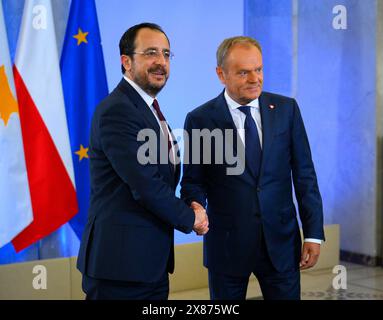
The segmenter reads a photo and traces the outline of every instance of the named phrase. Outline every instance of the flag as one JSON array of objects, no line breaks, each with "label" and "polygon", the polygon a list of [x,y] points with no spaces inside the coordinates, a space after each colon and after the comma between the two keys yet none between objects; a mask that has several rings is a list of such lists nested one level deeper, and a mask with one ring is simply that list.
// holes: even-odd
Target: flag
[{"label": "flag", "polygon": [[19,108],[16,99],[13,77],[3,13],[2,3],[0,0],[0,151],[1,149],[0,158],[0,248],[8,243],[21,231],[32,222],[33,218],[24,154],[21,132],[19,113]]},{"label": "flag", "polygon": [[70,220],[78,211],[74,181],[73,165],[71,156],[68,132],[61,81],[54,23],[50,0],[26,0],[19,35],[13,72],[19,107],[24,149],[33,213],[33,222],[12,240],[14,246],[17,252],[55,231],[59,227]]},{"label": "flag", "polygon": [[100,35],[95,4],[95,0],[72,0],[61,58],[61,67],[62,81],[71,147],[74,167],[77,196],[79,207],[79,213],[69,222],[76,234],[80,239],[86,222],[90,193],[89,160],[89,135],[92,116],[96,106],[108,93],[107,83]]}]

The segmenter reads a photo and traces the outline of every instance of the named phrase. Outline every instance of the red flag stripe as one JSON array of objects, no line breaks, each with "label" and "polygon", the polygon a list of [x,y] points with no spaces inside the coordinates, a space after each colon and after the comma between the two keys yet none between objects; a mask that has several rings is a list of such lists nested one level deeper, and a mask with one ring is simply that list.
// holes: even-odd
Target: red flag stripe
[{"label": "red flag stripe", "polygon": [[15,237],[12,241],[16,251],[18,252],[40,239],[50,234],[73,217],[78,211],[78,207],[75,189],[62,160],[45,124],[34,102],[31,97],[25,84],[16,67],[14,66],[14,77],[18,100],[25,157],[28,176],[34,220],[31,224]]}]

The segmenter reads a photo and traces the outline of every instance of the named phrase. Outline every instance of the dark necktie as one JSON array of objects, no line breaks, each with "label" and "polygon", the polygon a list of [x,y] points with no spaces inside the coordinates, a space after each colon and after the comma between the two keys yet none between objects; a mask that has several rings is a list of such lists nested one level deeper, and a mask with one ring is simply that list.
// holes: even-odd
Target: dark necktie
[{"label": "dark necktie", "polygon": [[262,151],[260,141],[256,124],[251,114],[251,107],[247,106],[242,106],[237,108],[246,115],[244,127],[245,131],[245,148],[246,162],[249,168],[253,172],[254,177],[258,178],[259,174],[261,161],[262,157]]},{"label": "dark necktie", "polygon": [[162,130],[164,134],[167,139],[168,143],[168,151],[174,163],[174,154],[172,149],[172,145],[173,145],[171,141],[173,140],[171,135],[165,118],[161,111],[157,100],[155,98],[153,102],[153,107],[155,110],[160,121]]}]

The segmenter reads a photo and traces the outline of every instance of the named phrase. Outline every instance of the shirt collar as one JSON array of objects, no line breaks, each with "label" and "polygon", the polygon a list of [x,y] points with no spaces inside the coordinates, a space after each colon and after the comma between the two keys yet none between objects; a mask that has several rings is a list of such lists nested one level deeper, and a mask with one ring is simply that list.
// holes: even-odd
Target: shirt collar
[{"label": "shirt collar", "polygon": [[[227,92],[227,91],[225,88],[224,95],[224,96],[228,105],[231,110],[233,110],[237,109],[242,106],[231,98]],[[259,109],[259,100],[258,98],[254,100],[247,104],[245,105],[247,106],[254,107]]]},{"label": "shirt collar", "polygon": [[149,107],[152,105],[155,98],[152,97],[148,94],[138,85],[133,81],[124,75],[124,79],[134,88],[146,103]]}]

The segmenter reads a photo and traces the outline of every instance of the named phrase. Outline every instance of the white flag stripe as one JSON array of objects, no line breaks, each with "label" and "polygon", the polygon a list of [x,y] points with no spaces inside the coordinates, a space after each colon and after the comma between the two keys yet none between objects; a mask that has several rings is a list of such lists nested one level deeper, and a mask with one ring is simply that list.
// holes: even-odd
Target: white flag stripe
[{"label": "white flag stripe", "polygon": [[33,221],[33,217],[29,189],[24,157],[19,118],[17,114],[12,114],[6,127],[0,119],[0,150],[2,150],[2,154],[0,157],[0,173],[1,177],[0,182],[1,201],[0,218],[0,247],[8,243],[19,233]]},{"label": "white flag stripe", "polygon": [[[47,128],[64,164],[74,186],[75,185],[73,165],[68,133],[66,117],[59,65],[59,57],[57,49],[54,23],[51,5],[51,1],[47,0],[26,0],[25,2],[23,15],[16,53],[15,64]],[[30,58],[33,50],[33,59]]]},{"label": "white flag stripe", "polygon": [[[4,119],[0,119],[0,193],[1,197],[0,204],[0,248],[8,243],[18,234],[33,221],[33,216],[29,188],[28,180],[25,163],[19,115],[18,113],[11,113],[6,126]],[[8,79],[7,87],[0,87],[0,93],[10,89],[14,100],[16,100],[12,71],[3,13],[2,3],[0,0],[0,65],[4,73],[0,75],[4,79]],[[0,100],[0,104],[5,102]]]},{"label": "white flag stripe", "polygon": [[0,66],[3,65],[5,66],[5,71],[7,78],[9,81],[9,85],[11,89],[13,95],[16,99],[16,92],[14,84],[13,74],[12,67],[10,59],[8,41],[5,25],[5,23],[3,13],[2,3],[0,0],[0,56]]}]

